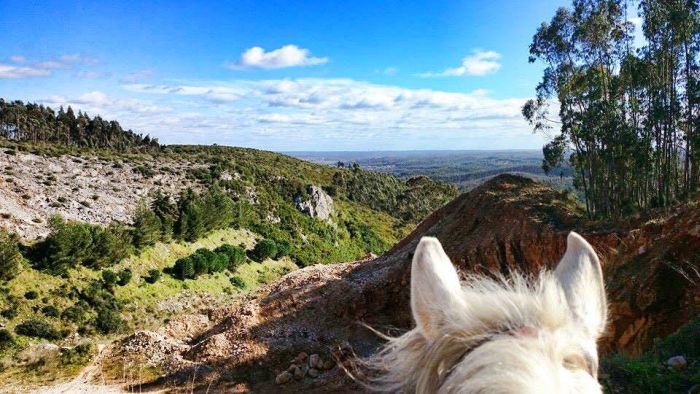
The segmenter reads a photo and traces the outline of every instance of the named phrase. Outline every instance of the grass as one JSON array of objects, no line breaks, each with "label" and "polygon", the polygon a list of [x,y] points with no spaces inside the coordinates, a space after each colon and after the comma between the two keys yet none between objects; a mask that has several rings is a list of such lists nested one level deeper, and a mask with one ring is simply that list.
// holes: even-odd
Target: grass
[{"label": "grass", "polygon": [[[253,290],[262,284],[269,283],[298,267],[288,258],[277,260],[268,259],[260,263],[250,261],[238,267],[235,273],[225,271],[210,275],[203,275],[194,280],[179,280],[165,273],[155,284],[148,284],[144,279],[149,270],[171,267],[177,259],[188,255],[200,248],[213,249],[223,244],[243,245],[247,249],[252,249],[259,237],[250,231],[235,229],[224,229],[213,232],[196,242],[157,243],[109,268],[115,272],[128,268],[134,273],[132,279],[127,285],[114,287],[114,295],[125,304],[121,315],[126,319],[129,329],[156,329],[174,314],[190,312],[200,308],[208,309],[227,302],[237,295]],[[30,318],[40,318],[49,322],[57,328],[73,332],[76,328],[73,324],[60,319],[42,316],[41,306],[52,305],[62,310],[74,303],[65,292],[72,288],[80,288],[101,277],[101,272],[80,266],[70,269],[67,278],[49,275],[26,266],[16,278],[10,281],[4,289],[5,297],[0,297],[0,310],[14,308],[17,314],[6,323],[6,328],[12,332],[18,323]],[[76,375],[89,360],[84,357],[67,361],[61,354],[41,351],[37,345],[49,342],[15,335],[16,346],[0,354],[0,381],[9,384],[14,383],[32,386],[67,380]],[[94,334],[82,340],[92,344],[113,340],[118,334],[106,336]],[[34,290],[39,295],[33,300],[25,299],[25,293]],[[240,279],[242,286],[234,286],[230,280],[234,276]]]},{"label": "grass", "polygon": [[[700,384],[700,319],[696,319],[673,334],[663,339],[656,339],[652,348],[637,358],[630,357],[619,354],[614,354],[601,359],[601,382],[608,393],[676,393],[687,392],[692,387]],[[685,369],[677,371],[666,366],[666,362],[671,356],[683,355],[689,363]]]}]

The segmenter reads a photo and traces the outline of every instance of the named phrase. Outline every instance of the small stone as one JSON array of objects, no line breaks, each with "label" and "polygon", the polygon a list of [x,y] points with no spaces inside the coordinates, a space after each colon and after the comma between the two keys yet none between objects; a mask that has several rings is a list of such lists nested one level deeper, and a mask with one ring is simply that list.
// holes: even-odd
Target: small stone
[{"label": "small stone", "polygon": [[314,378],[318,377],[320,373],[319,370],[315,369],[316,368],[311,368],[310,370],[309,368],[308,375],[309,377]]},{"label": "small stone", "polygon": [[309,367],[312,368],[316,368],[321,365],[321,361],[320,358],[318,354],[313,354],[309,356]]},{"label": "small stone", "polygon": [[306,361],[308,357],[307,353],[303,352],[302,352],[298,354],[296,358],[297,362],[300,364]]},{"label": "small stone", "polygon": [[324,370],[328,370],[332,369],[335,365],[336,364],[332,361],[334,360],[327,360],[323,362],[322,369]]},{"label": "small stone", "polygon": [[314,387],[320,387],[324,386],[328,383],[326,379],[318,379],[314,381],[313,384]]},{"label": "small stone", "polygon": [[292,375],[287,371],[285,371],[276,376],[275,383],[279,385],[285,384],[292,380]]},{"label": "small stone", "polygon": [[292,363],[287,370],[288,371],[292,373],[294,372],[294,371],[297,367],[297,365],[293,363]]},{"label": "small stone", "polygon": [[684,356],[675,356],[668,359],[666,364],[671,368],[677,371],[681,371],[687,367],[687,361]]},{"label": "small stone", "polygon": [[305,376],[305,372],[302,368],[296,367],[294,371],[294,378],[297,380],[301,380]]}]

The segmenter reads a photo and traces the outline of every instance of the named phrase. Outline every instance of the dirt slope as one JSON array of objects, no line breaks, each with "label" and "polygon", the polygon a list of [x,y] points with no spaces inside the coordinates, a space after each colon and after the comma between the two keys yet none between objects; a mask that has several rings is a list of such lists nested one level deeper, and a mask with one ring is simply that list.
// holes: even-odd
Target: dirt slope
[{"label": "dirt slope", "polygon": [[580,231],[596,248],[603,259],[613,315],[608,336],[602,343],[604,351],[615,350],[634,354],[649,345],[654,336],[666,335],[697,315],[700,296],[698,266],[700,247],[700,210],[687,207],[664,220],[648,223],[640,228],[594,231],[594,225],[585,222],[565,195],[525,178],[506,175],[497,177],[471,192],[464,194],[430,216],[410,235],[384,256],[367,261],[327,266],[316,265],[291,273],[237,304],[211,313],[212,326],[170,356],[168,371],[172,372],[171,379],[185,381],[192,378],[195,369],[205,388],[211,383],[240,390],[268,391],[287,390],[353,391],[353,385],[338,368],[280,386],[274,384],[275,376],[285,370],[299,352],[316,353],[326,360],[334,357],[342,361],[351,349],[360,356],[370,354],[382,342],[359,322],[363,322],[381,330],[391,327],[408,330],[412,324],[408,307],[410,262],[414,248],[422,235],[438,236],[455,265],[462,270],[487,273],[504,272],[514,269],[530,272],[555,265],[564,252],[566,234],[573,229]]}]

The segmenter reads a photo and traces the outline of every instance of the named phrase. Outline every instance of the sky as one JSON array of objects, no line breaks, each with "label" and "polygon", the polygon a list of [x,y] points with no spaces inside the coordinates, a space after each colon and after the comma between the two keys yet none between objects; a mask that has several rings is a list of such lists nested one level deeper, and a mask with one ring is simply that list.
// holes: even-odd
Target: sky
[{"label": "sky", "polygon": [[42,103],[55,108],[69,106],[108,119],[117,119],[125,128],[156,137],[165,144],[213,144],[243,146],[279,151],[472,149],[540,149],[547,139],[531,130],[519,112],[524,101],[533,96],[544,66],[528,63],[528,46],[537,27],[567,1],[498,1],[363,1],[248,1],[206,2],[180,1],[78,1],[70,2],[1,0],[0,5],[0,97]]}]

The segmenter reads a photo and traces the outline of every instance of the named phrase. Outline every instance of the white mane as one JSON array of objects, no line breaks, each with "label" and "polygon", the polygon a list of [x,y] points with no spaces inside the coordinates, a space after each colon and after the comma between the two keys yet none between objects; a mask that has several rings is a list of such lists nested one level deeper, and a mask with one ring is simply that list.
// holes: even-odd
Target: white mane
[{"label": "white mane", "polygon": [[390,338],[384,348],[366,363],[376,376],[368,379],[370,388],[383,391],[403,391],[423,393],[578,393],[601,392],[596,379],[598,362],[596,343],[605,326],[606,306],[600,265],[594,251],[586,241],[575,233],[570,233],[568,240],[567,252],[555,272],[543,272],[531,283],[521,275],[496,280],[471,276],[460,282],[456,272],[437,239],[424,237],[417,247],[412,266],[411,291],[411,308],[417,327],[400,337]]}]

